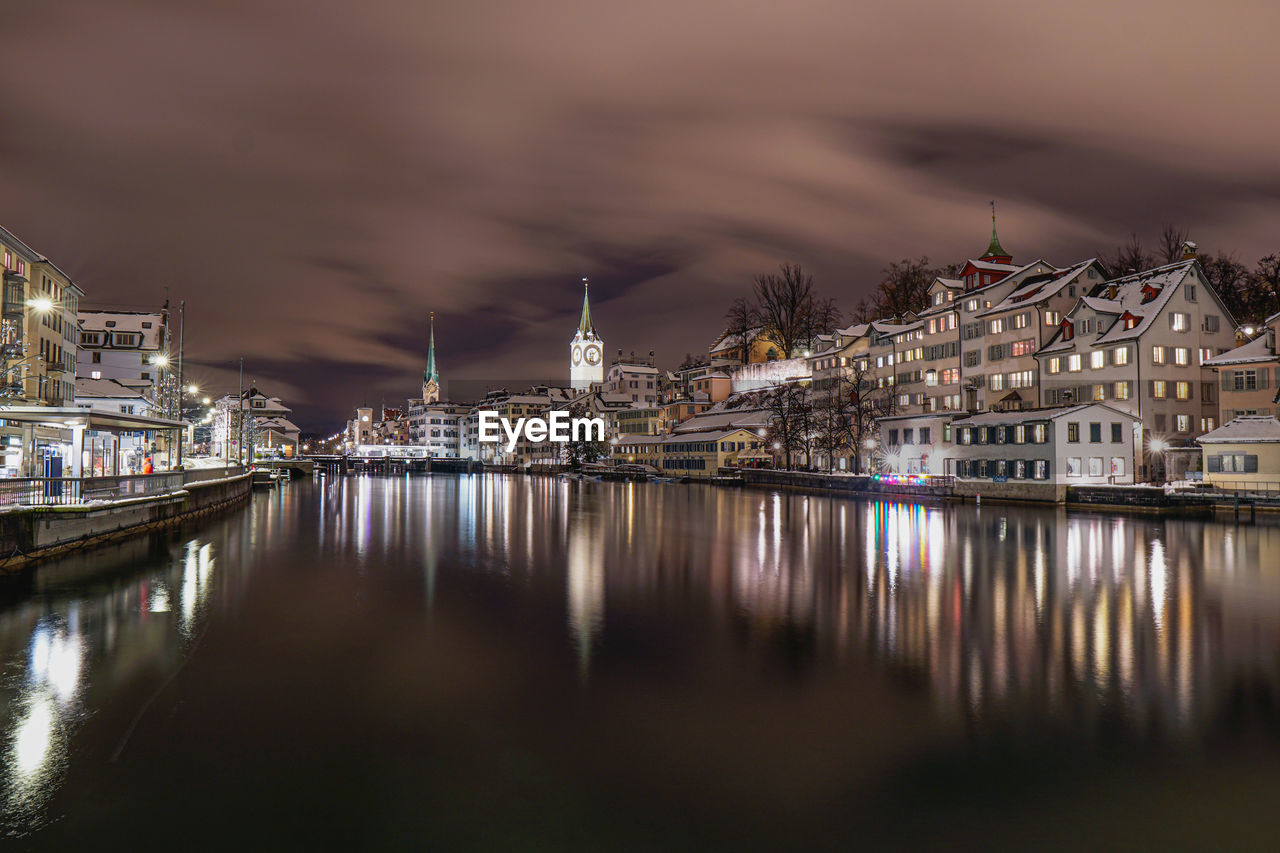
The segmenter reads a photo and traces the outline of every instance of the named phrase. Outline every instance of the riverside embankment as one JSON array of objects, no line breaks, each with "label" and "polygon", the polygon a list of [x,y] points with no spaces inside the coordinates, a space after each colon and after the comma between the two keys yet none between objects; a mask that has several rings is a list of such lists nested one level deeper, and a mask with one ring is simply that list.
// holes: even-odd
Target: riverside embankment
[{"label": "riverside embankment", "polygon": [[251,475],[240,467],[221,469],[204,469],[129,477],[83,478],[34,478],[8,481],[0,485],[0,495],[9,505],[0,509],[0,574],[14,573],[44,559],[163,529],[197,517],[222,511],[244,502],[251,495]]}]

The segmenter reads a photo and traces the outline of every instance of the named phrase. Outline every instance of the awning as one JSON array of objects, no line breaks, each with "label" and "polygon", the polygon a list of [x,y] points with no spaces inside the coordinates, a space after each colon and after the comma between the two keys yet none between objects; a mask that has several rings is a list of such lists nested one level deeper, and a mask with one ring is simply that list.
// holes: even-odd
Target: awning
[{"label": "awning", "polygon": [[58,428],[71,428],[85,425],[88,429],[115,432],[149,430],[175,430],[184,428],[183,422],[169,419],[101,410],[71,407],[29,406],[0,406],[0,420],[12,423],[29,423]]}]

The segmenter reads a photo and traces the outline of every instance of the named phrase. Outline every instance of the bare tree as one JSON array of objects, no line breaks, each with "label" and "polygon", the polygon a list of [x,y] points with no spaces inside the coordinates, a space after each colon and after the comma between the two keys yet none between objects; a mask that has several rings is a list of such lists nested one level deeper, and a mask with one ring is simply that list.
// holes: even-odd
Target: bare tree
[{"label": "bare tree", "polygon": [[754,283],[755,303],[765,336],[778,347],[781,359],[790,358],[799,347],[807,342],[814,326],[815,298],[813,292],[813,279],[797,264],[783,263],[778,272],[756,276]]},{"label": "bare tree", "polygon": [[757,334],[761,321],[759,310],[747,299],[742,296],[734,300],[725,316],[727,321],[726,337],[737,339],[740,350],[740,363],[746,365],[749,361],[751,345],[753,341],[753,335]]},{"label": "bare tree", "polygon": [[[584,464],[594,463],[606,457],[608,453],[608,445],[601,441],[593,440],[589,429],[580,431],[573,430],[570,440],[562,446],[561,455],[564,461],[572,471],[580,471]],[[569,410],[570,417],[575,419],[589,417],[590,413],[585,405],[579,403],[571,406]]]},{"label": "bare tree", "polygon": [[1126,243],[1119,247],[1109,256],[1102,256],[1101,260],[1113,278],[1123,277],[1130,273],[1148,269],[1156,265],[1154,259],[1143,247],[1136,233],[1132,233]]},{"label": "bare tree", "polygon": [[1248,269],[1233,256],[1228,254],[1215,255],[1201,254],[1199,259],[1201,268],[1213,289],[1234,317],[1239,320],[1249,317],[1254,313],[1252,293],[1254,286],[1253,277]]},{"label": "bare tree", "polygon": [[807,467],[810,460],[813,436],[812,410],[806,390],[798,384],[789,384],[772,390],[767,399],[767,409],[770,415],[770,423],[766,436],[766,442],[784,454],[783,468],[793,468],[795,456],[801,453],[805,455]]},{"label": "bare tree", "polygon": [[839,391],[849,399],[848,409],[850,446],[853,454],[855,472],[863,473],[868,466],[864,465],[868,442],[873,443],[879,432],[879,418],[892,414],[893,408],[892,388],[876,388],[871,372],[869,358],[851,360]]},{"label": "bare tree", "polygon": [[1258,320],[1265,320],[1280,310],[1280,253],[1271,253],[1258,261],[1253,277],[1256,282],[1260,297],[1255,312]]},{"label": "bare tree", "polygon": [[835,300],[831,298],[814,298],[807,319],[807,329],[805,333],[806,343],[811,343],[820,335],[829,334],[839,327],[842,321],[842,315],[838,308]]},{"label": "bare tree", "polygon": [[852,323],[859,324],[863,324],[868,323],[877,318],[877,314],[875,304],[863,296],[855,306],[849,318]]},{"label": "bare tree", "polygon": [[1182,259],[1184,247],[1189,238],[1188,230],[1171,224],[1167,224],[1163,227],[1159,240],[1159,245],[1157,261],[1166,264],[1174,263]]},{"label": "bare tree", "polygon": [[926,255],[915,260],[907,259],[892,263],[883,270],[883,277],[877,288],[874,300],[874,313],[876,317],[898,317],[908,312],[922,310],[927,304],[929,288],[937,277],[947,271],[933,266]]}]

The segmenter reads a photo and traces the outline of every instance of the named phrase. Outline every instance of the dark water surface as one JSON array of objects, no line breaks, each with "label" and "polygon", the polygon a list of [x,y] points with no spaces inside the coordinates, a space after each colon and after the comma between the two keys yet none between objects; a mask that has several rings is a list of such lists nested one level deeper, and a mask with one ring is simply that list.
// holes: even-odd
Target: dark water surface
[{"label": "dark water surface", "polygon": [[1280,840],[1280,526],[1103,516],[1030,508],[908,505],[694,486],[574,483],[538,478],[436,476],[294,483],[233,514],[191,529],[45,565],[27,586],[8,584],[0,601],[0,792],[5,843],[19,848],[248,849],[841,849],[935,845],[995,848],[1276,848]]}]

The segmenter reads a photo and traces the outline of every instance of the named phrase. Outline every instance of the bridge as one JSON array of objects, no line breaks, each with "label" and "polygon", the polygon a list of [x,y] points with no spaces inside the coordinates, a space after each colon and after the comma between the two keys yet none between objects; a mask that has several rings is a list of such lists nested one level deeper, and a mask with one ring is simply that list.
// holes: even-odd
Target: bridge
[{"label": "bridge", "polygon": [[430,456],[427,448],[419,446],[372,446],[357,448],[348,454],[318,454],[302,457],[313,464],[317,470],[332,474],[365,473],[391,474],[413,472],[466,473],[484,472],[484,464],[477,460],[436,457]]}]

